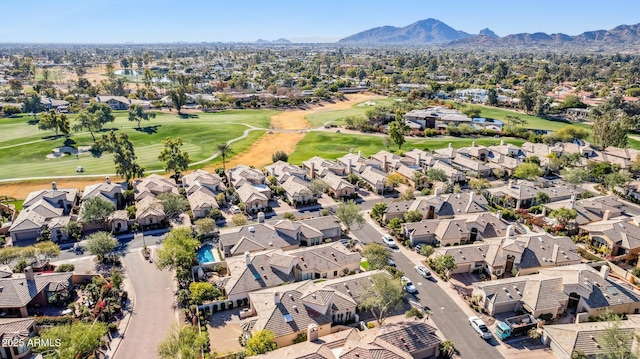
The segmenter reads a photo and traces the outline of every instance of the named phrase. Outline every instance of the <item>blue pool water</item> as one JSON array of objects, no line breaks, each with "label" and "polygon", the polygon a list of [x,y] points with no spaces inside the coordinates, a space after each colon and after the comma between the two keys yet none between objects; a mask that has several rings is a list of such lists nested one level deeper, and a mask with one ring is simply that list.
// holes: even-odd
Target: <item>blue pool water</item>
[{"label": "blue pool water", "polygon": [[210,263],[215,261],[215,258],[212,252],[213,248],[211,244],[206,244],[204,245],[198,249],[197,254],[198,262],[201,264],[206,263]]}]

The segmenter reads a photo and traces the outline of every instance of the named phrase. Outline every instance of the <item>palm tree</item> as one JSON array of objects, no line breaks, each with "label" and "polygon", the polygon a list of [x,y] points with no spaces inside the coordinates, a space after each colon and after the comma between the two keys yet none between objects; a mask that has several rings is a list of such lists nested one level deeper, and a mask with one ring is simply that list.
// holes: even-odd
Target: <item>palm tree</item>
[{"label": "palm tree", "polygon": [[453,356],[457,351],[453,342],[448,340],[443,342],[440,345],[440,357],[445,358],[452,358]]},{"label": "palm tree", "polygon": [[227,156],[228,156],[233,153],[233,151],[230,147],[230,144],[227,142],[223,142],[225,143],[217,144],[217,150],[222,159],[223,169],[224,171]]}]

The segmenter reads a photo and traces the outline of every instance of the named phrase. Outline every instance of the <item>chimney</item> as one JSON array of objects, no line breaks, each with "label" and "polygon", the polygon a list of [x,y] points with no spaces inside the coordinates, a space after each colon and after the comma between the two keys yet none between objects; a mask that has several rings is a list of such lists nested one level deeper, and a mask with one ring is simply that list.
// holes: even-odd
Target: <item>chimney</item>
[{"label": "chimney", "polygon": [[350,158],[348,158],[348,166],[347,173],[350,174],[352,173],[352,159]]},{"label": "chimney", "polygon": [[362,156],[362,152],[360,151],[358,151],[358,157],[361,158]]},{"label": "chimney", "polygon": [[264,223],[265,217],[264,212],[259,212],[257,216],[258,223]]},{"label": "chimney", "polygon": [[421,152],[417,152],[416,166],[420,166],[421,164]]},{"label": "chimney", "polygon": [[603,265],[600,270],[600,274],[602,278],[606,280],[608,277],[610,271],[610,267],[607,265]]},{"label": "chimney", "polygon": [[503,216],[502,210],[500,210],[496,211],[496,215],[495,213],[496,218],[501,220],[502,218],[502,214]]},{"label": "chimney", "polygon": [[452,148],[452,143],[448,143],[448,148]]},{"label": "chimney", "polygon": [[105,180],[107,184],[111,184],[111,181],[109,176],[106,176]]},{"label": "chimney", "polygon": [[609,220],[611,215],[611,211],[609,210],[605,210],[605,212],[604,212],[602,220],[605,221]]},{"label": "chimney", "polygon": [[33,270],[31,266],[27,266],[24,270],[25,277],[27,281],[34,281],[35,279]]},{"label": "chimney", "polygon": [[251,262],[251,257],[250,252],[246,251],[244,254],[245,258],[245,264],[248,266]]},{"label": "chimney", "polygon": [[576,200],[576,196],[575,193],[571,195],[571,197],[569,205],[569,209],[574,209]]},{"label": "chimney", "polygon": [[503,139],[502,141],[501,139],[500,144],[502,146],[505,144]]},{"label": "chimney", "polygon": [[53,190],[57,190],[57,185],[55,181],[54,180],[51,184]]},{"label": "chimney", "polygon": [[315,162],[311,162],[310,171],[310,179],[314,179],[315,177]]},{"label": "chimney", "polygon": [[318,328],[316,324],[311,323],[308,325],[307,332],[307,341],[309,342],[313,342],[317,340],[318,340]]},{"label": "chimney", "polygon": [[508,182],[508,188],[513,188],[514,183],[512,179],[511,178]]},{"label": "chimney", "polygon": [[384,172],[388,172],[388,168],[387,157],[385,154],[383,157],[383,168]]},{"label": "chimney", "polygon": [[275,292],[274,297],[274,304],[280,304],[280,294],[279,292]]},{"label": "chimney", "polygon": [[477,142],[473,141],[472,140],[471,147],[476,147],[476,143]]},{"label": "chimney", "polygon": [[509,240],[514,228],[513,225],[508,225],[510,226],[507,226],[505,237],[505,240]]}]

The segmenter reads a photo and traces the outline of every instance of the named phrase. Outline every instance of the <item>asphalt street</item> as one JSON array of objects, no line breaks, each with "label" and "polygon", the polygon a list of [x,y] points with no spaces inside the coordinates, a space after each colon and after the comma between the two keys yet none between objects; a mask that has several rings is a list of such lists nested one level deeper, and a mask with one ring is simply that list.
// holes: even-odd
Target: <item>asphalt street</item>
[{"label": "asphalt street", "polygon": [[[482,340],[469,324],[467,316],[449,296],[446,292],[439,287],[434,281],[426,280],[417,273],[414,268],[414,263],[398,250],[393,250],[392,258],[396,264],[414,284],[419,292],[415,295],[408,294],[423,306],[431,310],[433,320],[446,339],[452,341],[459,351],[462,358],[493,359],[503,357],[494,346],[500,345],[495,337],[488,341]],[[353,230],[352,234],[364,244],[374,242],[382,244],[380,232],[369,223],[365,223],[360,229]]]}]

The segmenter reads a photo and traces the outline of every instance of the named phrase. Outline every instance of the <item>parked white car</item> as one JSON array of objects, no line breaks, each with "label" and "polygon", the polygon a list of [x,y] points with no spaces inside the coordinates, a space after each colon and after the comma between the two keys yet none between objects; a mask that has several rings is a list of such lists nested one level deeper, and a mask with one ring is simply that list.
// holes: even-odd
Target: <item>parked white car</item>
[{"label": "parked white car", "polygon": [[232,213],[236,214],[241,212],[240,208],[238,207],[240,206],[234,205],[230,207],[232,208],[231,209]]},{"label": "parked white car", "polygon": [[382,238],[383,243],[389,247],[395,249],[399,248],[393,238],[389,235],[383,235]]},{"label": "parked white car", "polygon": [[470,324],[474,329],[480,336],[482,339],[489,340],[492,336],[488,328],[484,322],[483,320],[476,316],[470,316],[468,320]]},{"label": "parked white car", "polygon": [[414,267],[417,273],[421,275],[423,278],[427,279],[431,279],[432,277],[432,275],[430,271],[425,267],[421,265],[418,265]]},{"label": "parked white car", "polygon": [[418,292],[416,288],[409,278],[405,276],[402,276],[401,279],[404,285],[404,288],[408,293],[415,294]]}]

